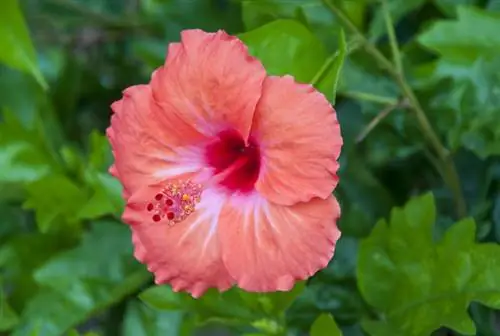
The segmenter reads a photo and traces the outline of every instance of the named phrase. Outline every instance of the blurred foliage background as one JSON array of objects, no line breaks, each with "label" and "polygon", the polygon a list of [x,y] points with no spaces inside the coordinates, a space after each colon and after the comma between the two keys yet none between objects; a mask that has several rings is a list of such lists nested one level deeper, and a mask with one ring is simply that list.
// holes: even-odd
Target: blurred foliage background
[{"label": "blurred foliage background", "polygon": [[[500,217],[500,0],[9,0],[0,1],[0,334],[17,336],[100,335],[251,335],[357,336],[500,335]],[[112,159],[104,131],[109,122],[111,104],[127,86],[147,82],[153,69],[163,63],[167,43],[179,40],[180,31],[187,28],[224,29],[245,41],[271,74],[290,73],[301,81],[312,83],[332,101],[337,109],[345,144],[341,158],[340,184],[335,192],[344,210],[339,224],[343,233],[330,266],[287,293],[253,294],[234,289],[222,295],[211,291],[198,300],[172,292],[168,286],[154,286],[149,272],[133,258],[129,230],[119,220],[123,205],[119,183],[106,173]]]}]

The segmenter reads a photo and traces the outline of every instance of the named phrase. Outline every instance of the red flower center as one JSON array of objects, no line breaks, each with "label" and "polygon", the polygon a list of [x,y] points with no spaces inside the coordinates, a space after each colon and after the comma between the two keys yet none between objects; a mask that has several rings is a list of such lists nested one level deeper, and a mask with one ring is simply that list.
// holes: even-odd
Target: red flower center
[{"label": "red flower center", "polygon": [[256,142],[252,138],[247,145],[239,132],[232,130],[226,130],[219,133],[216,141],[207,146],[205,154],[207,163],[215,170],[215,174],[222,174],[226,171],[228,172],[218,184],[223,186],[231,192],[236,192],[247,193],[253,190],[259,174],[261,162],[260,150]]}]

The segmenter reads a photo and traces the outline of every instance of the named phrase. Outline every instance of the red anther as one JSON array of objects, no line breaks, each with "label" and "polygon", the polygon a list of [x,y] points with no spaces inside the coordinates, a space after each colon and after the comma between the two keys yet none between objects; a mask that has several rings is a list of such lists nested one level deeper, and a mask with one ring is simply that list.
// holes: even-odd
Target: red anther
[{"label": "red anther", "polygon": [[194,183],[189,180],[181,181],[183,180],[169,183],[161,190],[147,203],[145,209],[152,214],[152,221],[156,223],[164,221],[171,225],[181,222],[187,218],[191,214],[195,211],[197,203],[200,202],[202,191],[202,185]]}]

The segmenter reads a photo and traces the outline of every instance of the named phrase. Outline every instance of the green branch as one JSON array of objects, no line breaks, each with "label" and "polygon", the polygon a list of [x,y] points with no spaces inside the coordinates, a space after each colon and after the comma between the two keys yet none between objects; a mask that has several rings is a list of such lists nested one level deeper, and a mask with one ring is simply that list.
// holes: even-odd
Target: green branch
[{"label": "green branch", "polygon": [[384,14],[395,65],[384,56],[376,46],[365,37],[342,10],[333,4],[331,0],[322,0],[326,7],[338,18],[342,25],[352,33],[354,37],[360,40],[365,51],[375,59],[379,66],[388,72],[390,76],[394,79],[400,88],[404,96],[408,101],[410,109],[414,112],[420,128],[425,138],[436,153],[442,167],[442,177],[452,192],[458,216],[461,218],[467,215],[466,205],[456,168],[447,148],[445,147],[431,125],[414,92],[406,80],[402,69],[401,60],[401,54],[398,47],[392,22],[387,6],[383,4]]}]

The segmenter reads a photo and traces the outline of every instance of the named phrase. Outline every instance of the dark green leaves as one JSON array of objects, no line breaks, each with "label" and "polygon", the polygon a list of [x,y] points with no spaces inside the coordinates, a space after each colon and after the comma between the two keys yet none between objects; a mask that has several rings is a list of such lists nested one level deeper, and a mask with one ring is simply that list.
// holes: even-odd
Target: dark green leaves
[{"label": "dark green leaves", "polygon": [[[18,1],[4,0],[0,20],[0,333],[16,336],[102,336],[121,333],[126,336],[190,336],[196,334],[260,336],[298,335],[359,336],[427,336],[442,326],[462,335],[496,336],[499,304],[500,178],[499,75],[498,0],[386,0],[400,49],[405,78],[394,78],[369,53],[376,47],[389,63],[391,50],[379,0],[158,0],[129,1],[71,0],[22,0],[22,15]],[[306,281],[298,282],[291,292],[250,293],[234,288],[222,294],[212,289],[199,299],[173,292],[168,285],[154,286],[151,274],[132,255],[130,227],[118,222],[124,207],[121,183],[107,172],[114,159],[104,131],[110,124],[110,104],[120,98],[125,88],[150,81],[152,71],[164,62],[167,44],[179,41],[180,30],[194,28],[212,32],[222,28],[232,35],[238,34],[265,66],[270,75],[292,75],[299,81],[312,84],[335,104],[343,138],[338,187],[334,191],[343,212],[337,224],[343,233],[330,264]],[[399,104],[408,89],[397,84],[406,79],[457,168],[470,215],[476,219],[452,220],[455,211],[432,151],[424,140],[413,110]],[[325,5],[327,1],[342,11],[353,26],[346,25]],[[417,194],[425,194],[393,210],[389,220],[376,221]],[[354,27],[374,45],[367,48]],[[42,90],[46,85],[41,72],[50,84],[52,90]]]},{"label": "dark green leaves", "polygon": [[82,189],[65,176],[59,175],[51,175],[38,180],[27,187],[28,198],[24,205],[26,208],[35,210],[38,227],[41,232],[48,232],[51,228],[58,229],[67,225],[72,226],[78,225],[77,216],[79,209],[86,199],[86,195]]},{"label": "dark green leaves", "polygon": [[[458,15],[457,20],[439,21],[419,36],[419,42],[442,57],[429,68],[433,70],[429,78],[439,82],[446,91],[436,95],[432,103],[434,108],[444,112],[440,127],[448,133],[449,144],[454,150],[462,146],[474,152],[483,158],[500,153],[500,147],[497,145],[500,139],[500,128],[495,121],[499,112],[498,85],[499,79],[497,70],[500,63],[498,55],[500,48],[500,39],[496,33],[500,26],[500,16],[496,13],[489,12],[470,7],[458,7]],[[478,30],[485,32],[480,35],[473,33]]]},{"label": "dark green leaves", "polygon": [[404,334],[410,336],[428,335],[441,326],[445,326],[467,335],[475,335],[475,327],[466,310],[471,301],[477,301],[494,308],[500,308],[500,246],[493,244],[475,244],[475,222],[471,219],[465,219],[453,225],[439,242],[433,242],[433,226],[436,219],[436,210],[432,194],[426,194],[412,200],[403,207],[393,209],[389,223],[381,219],[370,236],[361,245],[358,267],[359,286],[365,299],[384,314],[383,320],[366,320],[363,327],[372,335]]},{"label": "dark green leaves", "polygon": [[[0,288],[0,332],[9,330],[15,327],[19,322],[19,318],[17,314],[13,309],[8,302],[4,292],[2,288]],[[0,281],[0,287],[2,284]]]},{"label": "dark green leaves", "polygon": [[0,184],[5,183],[31,182],[45,176],[50,170],[52,161],[50,156],[38,134],[34,131],[23,126],[12,111],[7,110],[3,113],[0,125]]},{"label": "dark green leaves", "polygon": [[481,57],[490,58],[496,56],[500,51],[500,37],[497,33],[500,28],[500,16],[496,13],[491,13],[471,7],[459,7],[457,11],[458,18],[456,20],[444,21],[438,21],[431,26],[427,31],[420,35],[418,39],[423,45],[432,50],[449,59],[464,61],[473,61]]},{"label": "dark green leaves", "polygon": [[38,330],[40,335],[54,336],[59,335],[72,326],[85,321],[92,315],[104,308],[123,299],[123,297],[136,291],[150,277],[147,271],[132,258],[130,235],[128,228],[118,223],[101,221],[93,224],[91,231],[85,234],[82,243],[74,249],[62,252],[38,269],[34,274],[35,281],[41,288],[38,294],[30,301],[26,310],[22,315],[20,325],[14,334],[15,336],[27,335]]},{"label": "dark green leaves", "polygon": [[173,312],[186,311],[192,315],[196,324],[203,325],[211,322],[228,324],[242,328],[250,326],[257,331],[267,334],[282,332],[285,326],[284,315],[291,304],[302,292],[305,286],[305,282],[299,282],[290,292],[260,293],[250,293],[234,288],[221,294],[214,290],[210,290],[197,300],[184,293],[175,293],[167,286],[156,286],[148,289],[140,294],[141,300],[154,309]]},{"label": "dark green leaves", "polygon": [[42,87],[47,88],[47,84],[44,79],[38,67],[35,50],[33,46],[17,0],[6,0],[2,2],[2,9],[0,12],[0,62],[12,67],[31,74],[38,82]]},{"label": "dark green leaves", "polygon": [[139,336],[162,335],[178,335],[180,331],[180,326],[182,319],[182,313],[178,312],[167,312],[154,310],[142,304],[141,302],[134,300],[127,305],[127,309],[122,327],[123,336]]}]

